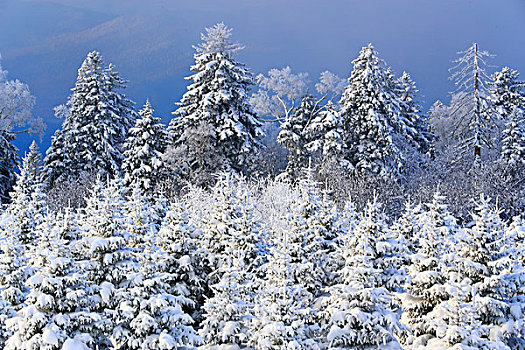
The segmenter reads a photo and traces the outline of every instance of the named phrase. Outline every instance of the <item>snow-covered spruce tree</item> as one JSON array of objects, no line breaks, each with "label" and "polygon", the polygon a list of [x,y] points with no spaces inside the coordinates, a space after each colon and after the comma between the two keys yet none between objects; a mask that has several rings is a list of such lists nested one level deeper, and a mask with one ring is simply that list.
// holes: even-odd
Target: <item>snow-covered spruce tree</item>
[{"label": "snow-covered spruce tree", "polygon": [[288,241],[286,235],[279,240],[276,239],[276,245],[270,248],[270,252],[268,256],[268,262],[262,267],[266,273],[265,279],[257,292],[253,313],[253,320],[249,324],[250,335],[249,345],[256,349],[264,350],[307,349],[318,350],[319,346],[313,336],[319,327],[311,324],[316,311],[311,308],[313,297],[305,288],[295,282],[295,265],[291,264]]},{"label": "snow-covered spruce tree", "polygon": [[122,165],[122,169],[124,176],[124,184],[131,189],[139,185],[143,193],[152,195],[155,189],[155,185],[159,180],[162,164],[162,155],[166,148],[168,140],[168,135],[160,121],[161,119],[153,116],[153,110],[148,99],[143,109],[139,112],[140,118],[136,120],[134,127],[129,130],[129,136],[124,146],[124,159]]},{"label": "snow-covered spruce tree", "polygon": [[512,169],[521,166],[525,163],[525,92],[522,91],[525,87],[525,82],[518,81],[519,73],[505,66],[501,71],[494,73],[490,83],[493,101],[498,113],[505,123],[505,126],[502,132],[502,140],[501,159],[506,165]]},{"label": "snow-covered spruce tree", "polygon": [[[136,264],[133,259],[131,249],[127,246],[129,235],[124,231],[122,212],[123,200],[121,192],[121,181],[115,180],[104,183],[99,179],[93,188],[87,201],[87,205],[81,218],[83,235],[75,244],[75,252],[80,263],[80,272],[84,278],[92,284],[99,295],[100,301],[96,308],[89,311],[97,312],[104,321],[106,335],[110,337],[119,315],[115,311],[116,307],[125,297],[126,289],[129,285],[127,274],[135,268]],[[105,346],[105,342],[97,345]]]},{"label": "snow-covered spruce tree", "polygon": [[307,127],[319,112],[316,103],[312,95],[303,95],[300,100],[300,105],[296,108],[288,115],[284,119],[281,124],[281,130],[276,141],[286,148],[288,152],[288,162],[285,171],[281,176],[292,181],[296,181],[301,178],[304,171],[307,167],[312,156],[307,147],[308,141],[308,137],[306,131]]},{"label": "snow-covered spruce tree", "polygon": [[[284,229],[287,239],[289,262],[295,283],[299,285],[317,298],[334,279],[334,267],[328,256],[334,251],[334,241],[340,234],[339,230],[338,213],[334,204],[325,196],[321,197],[314,181],[312,167],[302,172],[306,173],[299,181],[300,196],[296,202],[292,203],[289,213],[286,218],[287,225]],[[282,237],[272,237],[273,240],[280,240]]]},{"label": "snow-covered spruce tree", "polygon": [[6,219],[5,213],[2,219],[3,223],[0,229],[1,234],[0,237],[0,347],[4,347],[5,342],[13,333],[6,327],[8,319],[16,316],[16,313],[22,306],[28,291],[24,283],[31,274],[32,269],[28,265],[28,260],[25,255],[26,251],[25,247],[19,240],[20,229],[15,225],[13,220]]},{"label": "snow-covered spruce tree", "polygon": [[115,309],[118,321],[113,330],[112,341],[114,347],[123,350],[155,349],[159,350],[168,349],[192,348],[202,343],[192,326],[194,320],[183,310],[187,305],[194,304],[191,300],[180,294],[183,290],[174,295],[169,284],[170,275],[164,272],[155,255],[155,246],[151,240],[139,254],[138,262],[140,266],[139,270],[130,274],[130,285],[126,289],[125,297],[121,299]]},{"label": "snow-covered spruce tree", "polygon": [[353,60],[354,68],[348,80],[349,84],[344,92],[340,102],[342,122],[344,133],[345,158],[350,166],[359,171],[364,171],[381,175],[395,174],[401,171],[404,165],[404,157],[402,151],[406,141],[404,136],[408,127],[402,118],[403,104],[398,95],[396,83],[385,62],[379,58],[377,53],[371,44],[363,47],[357,59]]},{"label": "snow-covered spruce tree", "polygon": [[352,235],[345,236],[341,254],[345,261],[345,267],[338,271],[341,283],[327,288],[330,296],[322,300],[321,308],[323,315],[327,321],[324,330],[324,340],[331,349],[379,348],[388,344],[391,348],[400,348],[393,335],[401,329],[396,315],[392,310],[392,291],[400,288],[400,280],[396,270],[400,259],[396,252],[397,248],[395,240],[388,237],[386,226],[379,212],[377,203],[369,203]]},{"label": "snow-covered spruce tree", "polygon": [[[178,109],[173,113],[176,117],[169,123],[169,130],[173,135],[172,151],[167,154],[168,160],[176,173],[183,179],[193,179],[195,173],[208,173],[208,178],[197,179],[204,184],[214,183],[211,174],[217,171],[228,171],[241,172],[249,170],[255,153],[260,148],[259,139],[262,135],[261,123],[249,104],[248,95],[250,87],[254,82],[252,75],[243,65],[234,59],[235,53],[244,47],[230,40],[232,30],[221,22],[210,28],[206,28],[206,33],[201,35],[203,42],[195,47],[195,63],[190,69],[195,73],[186,79],[192,83],[178,105]],[[189,138],[198,135],[203,138],[192,143]],[[208,131],[195,133],[201,128]]]},{"label": "snow-covered spruce tree", "polygon": [[[470,289],[465,301],[470,303],[478,309],[479,320],[482,327],[482,337],[492,341],[509,342],[509,346],[514,345],[515,340],[520,338],[524,320],[522,315],[516,319],[521,312],[511,311],[511,298],[519,293],[520,283],[520,275],[515,274],[512,264],[514,257],[506,248],[505,226],[500,216],[500,211],[491,207],[489,198],[482,195],[477,203],[476,211],[473,215],[474,226],[464,229],[459,237],[459,242],[455,259],[454,272],[459,280],[467,280]],[[525,346],[525,342],[521,341],[521,346]]]},{"label": "snow-covered spruce tree", "polygon": [[37,237],[36,227],[44,221],[47,212],[46,199],[40,177],[41,164],[39,164],[41,159],[40,155],[36,149],[32,146],[32,150],[24,157],[20,171],[17,175],[17,182],[13,189],[11,196],[12,200],[7,209],[7,213],[11,215],[15,221],[14,225],[20,230],[19,234],[19,238],[23,244],[34,244]]},{"label": "snow-covered spruce tree", "polygon": [[239,253],[234,252],[229,261],[225,261],[219,269],[221,276],[219,282],[211,286],[213,297],[207,299],[203,307],[203,320],[199,332],[204,342],[204,349],[214,349],[218,350],[223,349],[240,349],[248,342],[249,336],[249,332],[248,325],[251,320],[250,313],[253,306],[251,302],[253,299],[250,283],[253,275],[247,271],[243,257]]},{"label": "snow-covered spruce tree", "polygon": [[320,166],[321,173],[327,174],[334,167],[340,166],[346,169],[347,165],[341,157],[343,150],[343,136],[342,121],[338,107],[330,101],[313,118],[305,130],[308,142],[306,148],[319,158],[318,162]]},{"label": "snow-covered spruce tree", "polygon": [[196,323],[200,321],[205,297],[210,295],[207,282],[207,276],[210,271],[206,258],[206,254],[203,248],[199,247],[197,243],[200,239],[200,233],[197,227],[190,223],[190,213],[183,204],[178,202],[171,205],[156,237],[156,244],[160,249],[155,253],[159,271],[169,274],[169,293],[177,295],[181,295],[193,302],[183,307],[184,311],[192,316]]},{"label": "snow-covered spruce tree", "polygon": [[436,193],[432,203],[428,204],[426,210],[418,216],[412,249],[416,252],[410,255],[411,264],[408,268],[408,276],[405,293],[400,296],[401,306],[403,313],[400,321],[409,328],[410,332],[401,332],[399,336],[404,349],[423,349],[426,345],[428,340],[436,336],[437,327],[431,315],[434,309],[442,302],[448,300],[450,296],[446,286],[448,276],[447,263],[443,256],[450,246],[449,242],[452,236],[451,230],[455,224],[453,217],[449,214],[443,201],[443,197]]},{"label": "snow-covered spruce tree", "polygon": [[496,115],[491,100],[490,92],[488,86],[489,78],[486,72],[486,59],[493,56],[486,51],[480,50],[476,42],[466,50],[457,53],[462,56],[453,62],[457,64],[449,70],[453,73],[449,79],[453,80],[457,88],[456,93],[459,93],[459,99],[453,109],[450,113],[452,118],[457,123],[454,127],[456,137],[459,142],[460,150],[458,156],[462,157],[469,154],[468,157],[477,161],[481,160],[482,152],[482,147],[491,148],[494,144],[494,133],[497,129],[496,124]]},{"label": "snow-covered spruce tree", "polygon": [[216,201],[213,207],[210,217],[205,220],[201,241],[207,253],[211,271],[210,282],[214,284],[221,278],[221,266],[228,262],[234,254],[239,254],[244,261],[244,267],[248,272],[252,272],[261,264],[263,251],[260,225],[255,218],[253,204],[245,179],[237,179],[229,173],[221,173],[213,190],[213,194]]},{"label": "snow-covered spruce tree", "polygon": [[17,316],[8,321],[8,327],[13,333],[6,343],[5,349],[13,350],[17,349],[40,349],[61,350],[66,341],[74,341],[80,349],[91,349],[103,338],[99,314],[88,311],[99,302],[89,284],[84,280],[82,274],[78,273],[78,268],[64,240],[54,235],[54,231],[46,231],[41,246],[42,254],[45,250],[45,259],[40,260],[43,264],[36,266],[36,273],[29,278],[25,284],[30,291],[25,301],[24,306],[19,312]]},{"label": "snow-covered spruce tree", "polygon": [[123,228],[129,236],[128,246],[142,251],[144,244],[148,241],[154,241],[156,235],[160,227],[161,220],[155,204],[151,202],[152,198],[144,194],[141,186],[137,185],[131,190],[124,202],[122,207],[123,215]]},{"label": "snow-covered spruce tree", "polygon": [[430,337],[424,345],[413,345],[405,348],[422,350],[427,349],[461,349],[468,350],[487,349],[510,350],[502,341],[492,341],[484,337],[484,331],[480,321],[479,311],[481,309],[474,304],[466,302],[469,292],[469,286],[468,281],[457,281],[447,282],[445,287],[450,297],[445,301],[441,302],[433,311],[429,313],[428,317],[436,330],[436,336]]},{"label": "snow-covered spruce tree", "polygon": [[418,90],[415,83],[407,72],[403,72],[402,76],[396,80],[397,88],[397,93],[401,102],[401,114],[402,124],[405,128],[404,132],[406,133],[411,144],[420,154],[427,154],[433,152],[433,136],[426,116],[424,116],[421,112],[422,107],[418,104],[417,97]]},{"label": "snow-covered spruce tree", "polygon": [[44,159],[44,176],[47,184],[51,186],[62,177],[78,176],[82,170],[103,176],[119,174],[122,157],[121,144],[124,140],[136,117],[136,113],[132,108],[133,103],[118,91],[124,89],[124,82],[111,67],[105,68],[99,52],[94,51],[89,53],[79,70],[76,83],[66,105],[55,109],[57,114],[64,117],[62,128],[55,135]]}]

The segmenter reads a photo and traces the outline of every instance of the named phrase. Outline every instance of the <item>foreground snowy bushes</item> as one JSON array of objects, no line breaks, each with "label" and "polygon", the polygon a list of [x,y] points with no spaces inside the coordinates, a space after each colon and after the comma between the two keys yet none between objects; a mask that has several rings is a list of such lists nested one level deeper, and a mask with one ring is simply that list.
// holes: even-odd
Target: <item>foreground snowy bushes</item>
[{"label": "foreground snowy bushes", "polygon": [[371,198],[365,210],[358,212],[351,202],[336,208],[329,194],[319,189],[309,172],[295,188],[283,182],[251,183],[224,175],[210,192],[195,188],[171,203],[123,186],[120,181],[98,181],[81,211],[64,210],[56,214],[49,213],[38,183],[20,182],[12,204],[2,213],[0,269],[0,341],[5,349],[171,349],[200,347],[208,349],[341,349],[345,348],[464,349],[523,349],[525,345],[525,249],[525,223],[518,216],[508,223],[501,220],[499,210],[484,196],[476,199],[476,209],[469,224],[460,227],[447,209],[445,198],[436,193],[430,203],[408,204],[396,221],[383,215],[381,205]]}]

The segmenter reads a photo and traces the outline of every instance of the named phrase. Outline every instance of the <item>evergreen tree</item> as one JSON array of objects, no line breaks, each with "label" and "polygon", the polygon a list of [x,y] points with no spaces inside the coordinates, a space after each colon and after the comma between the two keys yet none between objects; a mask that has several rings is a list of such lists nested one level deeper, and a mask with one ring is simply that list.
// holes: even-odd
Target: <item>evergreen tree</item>
[{"label": "evergreen tree", "polygon": [[20,310],[28,292],[27,288],[24,283],[31,274],[32,270],[28,265],[28,259],[25,255],[26,251],[24,246],[19,239],[20,229],[14,224],[13,220],[8,221],[1,220],[5,222],[0,229],[1,234],[0,239],[0,347],[4,347],[5,341],[12,335],[12,331],[8,329],[7,325],[10,319],[16,316],[16,312]]},{"label": "evergreen tree", "polygon": [[345,158],[356,170],[370,172],[374,174],[385,175],[399,172],[404,165],[404,156],[401,151],[405,141],[404,136],[407,128],[402,118],[402,103],[397,94],[395,81],[385,63],[379,56],[370,43],[367,47],[363,47],[357,59],[353,60],[354,68],[349,79],[349,84],[340,101],[344,132]]},{"label": "evergreen tree", "polygon": [[77,266],[63,240],[55,236],[48,230],[45,234],[45,244],[40,245],[45,251],[45,260],[40,260],[44,263],[37,267],[36,273],[27,280],[26,285],[31,291],[27,296],[24,307],[19,311],[18,315],[9,322],[9,328],[13,333],[6,343],[5,349],[13,350],[17,349],[62,349],[66,341],[74,341],[80,349],[91,348],[103,338],[99,314],[88,311],[99,302],[90,286],[78,272]]},{"label": "evergreen tree", "polygon": [[202,309],[205,297],[210,295],[207,282],[210,271],[205,252],[198,244],[201,238],[200,231],[190,221],[191,214],[182,203],[172,203],[156,237],[156,245],[161,249],[155,253],[159,270],[169,275],[169,292],[172,294],[181,295],[193,302],[183,307],[184,311],[189,314],[196,322],[200,322]]},{"label": "evergreen tree", "polygon": [[301,98],[300,105],[295,109],[285,118],[281,124],[281,130],[276,140],[288,150],[288,163],[283,176],[288,179],[294,181],[300,178],[304,170],[308,165],[311,155],[306,146],[308,142],[308,138],[306,133],[306,129],[314,117],[317,112],[314,98],[310,95],[306,95]]},{"label": "evergreen tree", "polygon": [[102,176],[119,174],[122,157],[121,144],[125,139],[127,133],[136,118],[136,114],[132,108],[132,102],[118,91],[124,89],[124,83],[112,67],[104,68],[102,58],[98,52],[94,51],[89,53],[79,70],[76,83],[66,105],[56,109],[58,115],[64,115],[64,120],[61,130],[56,133],[52,141],[52,146],[48,150],[44,161],[45,165],[44,174],[47,184],[51,186],[62,177],[68,178],[84,171]]},{"label": "evergreen tree", "polygon": [[153,199],[143,194],[141,186],[136,186],[128,196],[124,202],[122,207],[123,213],[123,228],[129,236],[128,246],[138,249],[140,252],[148,241],[153,241],[160,227],[161,220],[155,206],[151,201]]},{"label": "evergreen tree", "polygon": [[254,271],[261,263],[263,250],[260,226],[253,213],[254,209],[246,183],[242,180],[235,180],[234,176],[227,173],[222,173],[213,189],[214,197],[216,201],[209,219],[205,221],[202,240],[208,255],[211,270],[210,279],[213,284],[220,279],[220,267],[232,258],[233,254],[239,254],[244,261],[245,268],[250,272]]},{"label": "evergreen tree", "polygon": [[[460,280],[467,280],[471,291],[465,300],[478,308],[479,321],[483,328],[483,337],[492,341],[500,341],[504,342],[508,339],[512,341],[520,337],[521,328],[519,324],[523,322],[523,316],[516,321],[511,313],[511,297],[519,293],[518,289],[520,284],[519,279],[508,267],[513,258],[504,248],[506,244],[505,239],[505,226],[500,217],[500,211],[490,207],[490,198],[482,195],[479,200],[473,217],[475,225],[470,228],[465,229],[460,241],[456,258],[455,272]],[[522,341],[521,346],[525,345]]]},{"label": "evergreen tree", "polygon": [[397,91],[401,105],[401,118],[403,122],[402,125],[406,127],[404,131],[407,135],[412,147],[413,147],[422,154],[428,154],[432,149],[432,145],[433,137],[426,117],[421,114],[421,106],[417,104],[416,96],[419,91],[416,87],[415,83],[407,72],[403,72],[402,76],[396,81],[397,85]]},{"label": "evergreen tree", "polygon": [[124,174],[124,181],[125,185],[131,188],[139,186],[143,192],[152,195],[156,184],[159,180],[162,164],[162,155],[167,145],[168,137],[163,125],[160,122],[161,119],[153,116],[153,110],[148,99],[143,109],[139,112],[140,118],[136,120],[134,127],[129,130],[129,136],[124,146],[124,159],[122,165],[122,170]]},{"label": "evergreen tree", "polygon": [[490,100],[490,92],[488,88],[488,84],[489,78],[485,69],[486,64],[485,60],[492,56],[486,51],[480,50],[476,42],[466,50],[457,53],[462,56],[453,62],[458,64],[451,69],[453,73],[450,79],[454,81],[457,88],[459,99],[451,113],[453,118],[458,124],[454,126],[456,138],[460,141],[461,152],[460,156],[470,153],[475,161],[479,161],[481,156],[481,151],[483,147],[491,148],[494,144],[493,134],[496,128],[496,120],[493,106]]},{"label": "evergreen tree", "polygon": [[11,195],[12,201],[7,208],[7,212],[11,214],[16,221],[15,225],[20,229],[19,238],[23,244],[35,244],[37,230],[36,229],[44,220],[47,212],[46,197],[43,191],[43,186],[41,182],[40,175],[41,166],[40,163],[41,157],[36,148],[34,142],[31,147],[31,151],[24,157],[20,171],[17,177],[17,182]]},{"label": "evergreen tree", "polygon": [[130,275],[130,285],[126,290],[125,297],[118,304],[115,311],[118,315],[119,322],[113,330],[112,342],[114,347],[122,350],[131,349],[169,349],[190,348],[200,344],[201,340],[196,334],[192,326],[193,319],[183,311],[183,307],[194,302],[181,295],[170,293],[169,275],[160,269],[155,258],[153,242],[149,242],[140,254],[138,260],[141,269]]},{"label": "evergreen tree", "polygon": [[[81,263],[81,273],[84,278],[93,285],[101,301],[90,311],[98,313],[104,324],[104,330],[107,337],[111,337],[116,323],[120,314],[115,311],[120,302],[126,298],[126,290],[129,286],[128,274],[136,268],[136,264],[133,258],[131,249],[127,246],[129,235],[123,230],[121,182],[116,180],[109,181],[105,186],[99,179],[92,190],[82,217],[83,227],[83,236],[75,244],[76,253]],[[101,338],[98,346],[107,346],[107,339]]]},{"label": "evergreen tree", "polygon": [[396,242],[387,235],[385,224],[380,217],[376,203],[369,203],[366,210],[351,236],[345,238],[342,255],[345,260],[345,267],[339,272],[341,283],[332,286],[328,289],[330,296],[323,300],[322,311],[327,320],[325,331],[325,339],[329,347],[335,349],[350,348],[348,349],[388,346],[395,348],[400,348],[394,337],[394,332],[399,332],[400,326],[397,317],[392,310],[392,290],[396,290],[400,285],[396,271],[399,258],[396,254]]},{"label": "evergreen tree", "polygon": [[502,139],[501,160],[507,165],[512,168],[525,164],[525,118],[524,114],[525,104],[525,93],[522,91],[525,87],[525,82],[518,81],[519,73],[507,67],[504,67],[501,71],[494,73],[490,85],[493,98],[493,102],[501,119],[505,121],[505,126],[502,132]]},{"label": "evergreen tree", "polygon": [[[231,31],[222,22],[211,28],[206,28],[206,34],[201,35],[203,43],[195,47],[195,64],[191,68],[193,75],[186,79],[192,83],[178,105],[179,107],[174,113],[176,117],[170,122],[169,129],[173,136],[173,147],[171,153],[167,155],[175,171],[184,179],[192,179],[208,185],[213,179],[209,176],[217,171],[231,171],[240,172],[249,169],[255,153],[260,146],[258,139],[262,136],[260,121],[250,107],[248,96],[250,86],[254,84],[252,75],[244,66],[236,61],[232,56],[243,47],[230,41]],[[195,143],[191,142],[190,137],[200,137]],[[194,174],[200,177],[196,180]]]},{"label": "evergreen tree", "polygon": [[240,349],[246,344],[249,338],[249,333],[248,326],[250,319],[249,313],[252,309],[251,301],[253,297],[250,293],[250,289],[249,282],[251,278],[244,265],[244,259],[240,256],[233,255],[229,261],[225,261],[219,269],[221,276],[219,282],[211,286],[213,297],[208,299],[203,306],[204,312],[202,326],[199,332],[203,339],[205,349]]},{"label": "evergreen tree", "polygon": [[401,322],[409,328],[411,332],[401,332],[400,337],[403,346],[407,349],[413,349],[424,348],[427,344],[428,340],[436,336],[438,330],[431,314],[440,303],[449,299],[450,295],[446,288],[447,278],[447,263],[443,256],[447,251],[443,247],[448,245],[445,240],[450,239],[448,223],[453,222],[443,202],[443,197],[436,193],[429,209],[421,214],[417,226],[414,248],[414,254],[410,255],[411,264],[408,268],[408,282],[406,286],[406,293],[400,296],[403,313]]},{"label": "evergreen tree", "polygon": [[290,263],[290,257],[288,241],[284,236],[280,241],[276,241],[276,246],[270,248],[270,252],[268,256],[268,261],[264,266],[266,278],[258,290],[254,311],[254,318],[249,327],[251,334],[249,345],[254,348],[263,350],[308,349],[320,349],[313,336],[318,327],[310,324],[315,312],[311,307],[314,296],[295,281],[295,266]]},{"label": "evergreen tree", "polygon": [[314,154],[318,154],[320,158],[319,163],[320,163],[321,171],[325,173],[329,171],[332,166],[338,166],[347,167],[347,165],[341,157],[343,153],[343,141],[344,135],[342,127],[342,120],[337,106],[329,101],[312,119],[306,130],[308,142],[305,147]]},{"label": "evergreen tree", "polygon": [[[308,168],[299,183],[300,196],[297,202],[293,203],[286,219],[287,223],[286,232],[290,267],[294,274],[290,277],[294,278],[294,283],[300,285],[316,298],[330,285],[334,278],[334,267],[328,258],[334,249],[334,241],[339,235],[339,229],[338,214],[335,206],[326,196],[320,197],[314,180],[312,168]],[[272,239],[281,239],[279,236]]]}]

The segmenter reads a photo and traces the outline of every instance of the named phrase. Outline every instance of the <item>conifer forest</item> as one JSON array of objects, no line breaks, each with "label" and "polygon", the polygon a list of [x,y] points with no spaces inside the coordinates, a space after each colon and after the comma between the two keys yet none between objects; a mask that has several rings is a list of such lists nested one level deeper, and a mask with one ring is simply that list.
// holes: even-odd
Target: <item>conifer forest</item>
[{"label": "conifer forest", "polygon": [[0,67],[0,350],[173,350],[177,349],[246,350],[404,349],[525,350],[525,81],[516,69],[499,65],[499,59],[474,42],[451,58],[449,78],[456,90],[424,111],[416,83],[408,72],[395,72],[372,42],[348,58],[348,77],[325,71],[315,81],[285,65],[258,74],[239,60],[239,51],[247,50],[230,27],[221,22],[202,29],[201,40],[194,43],[192,71],[186,78],[187,89],[174,108],[169,123],[164,123],[150,100],[133,102],[126,93],[128,82],[118,71],[118,62],[109,63],[99,51],[88,52],[72,79],[69,97],[53,110],[62,125],[54,132],[49,149],[40,149],[35,141],[26,151],[13,143],[22,132],[38,138],[46,123],[32,111],[36,100],[27,84]]}]

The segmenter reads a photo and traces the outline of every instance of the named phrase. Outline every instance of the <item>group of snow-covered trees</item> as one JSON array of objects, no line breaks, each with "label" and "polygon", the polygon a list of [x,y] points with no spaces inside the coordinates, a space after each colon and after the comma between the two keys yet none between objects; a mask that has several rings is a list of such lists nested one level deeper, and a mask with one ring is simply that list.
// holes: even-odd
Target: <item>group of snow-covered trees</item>
[{"label": "group of snow-covered trees", "polygon": [[56,131],[44,158],[34,142],[20,164],[13,142],[18,132],[42,132],[42,121],[30,115],[34,100],[26,84],[6,79],[7,73],[0,68],[0,197],[7,204],[0,209],[0,347],[7,349],[173,349],[201,347],[207,349],[435,349],[525,349],[525,225],[522,214],[525,209],[525,85],[510,67],[489,75],[486,60],[492,56],[475,45],[461,53],[451,77],[457,87],[449,107],[437,101],[427,115],[422,112],[415,83],[406,71],[398,78],[372,45],[362,47],[347,81],[324,71],[311,94],[306,73],[293,73],[289,67],[254,76],[234,55],[244,47],[231,41],[232,30],[221,23],[207,29],[196,49],[188,87],[167,127],[161,123],[148,99],[139,113],[123,92],[126,82],[96,51],[89,53],[79,70],[77,80],[67,103],[54,109],[63,126]]},{"label": "group of snow-covered trees", "polygon": [[[195,47],[195,64],[191,66],[192,75],[186,78],[190,83],[167,127],[162,126],[149,101],[138,114],[132,102],[123,93],[125,82],[111,65],[105,66],[98,51],[90,52],[79,70],[77,80],[67,103],[55,108],[56,116],[63,118],[62,128],[56,131],[44,159],[43,177],[47,193],[62,205],[80,205],[95,177],[123,177],[125,183],[139,183],[143,191],[176,192],[188,182],[206,187],[213,185],[216,173],[221,172],[260,176],[270,175],[296,182],[307,166],[315,167],[318,179],[332,183],[340,178],[365,182],[375,178],[402,183],[417,192],[422,188],[441,186],[448,195],[454,192],[457,181],[448,181],[450,171],[473,179],[473,188],[463,188],[469,195],[488,192],[495,197],[505,190],[521,196],[524,187],[520,179],[525,167],[525,96],[518,72],[506,67],[489,76],[486,69],[490,54],[474,44],[460,55],[451,77],[457,87],[449,107],[437,101],[427,115],[422,112],[415,83],[406,71],[397,77],[371,44],[363,48],[353,62],[353,69],[347,81],[327,71],[322,73],[313,93],[309,93],[307,73],[294,74],[290,68],[274,69],[255,77],[234,55],[244,47],[231,40],[231,29],[220,23],[202,33],[202,43]],[[0,142],[3,146],[0,156],[0,194],[6,203],[18,162],[12,142],[20,128],[28,126],[31,131],[41,130],[41,120],[30,116],[34,100],[25,84],[6,80],[6,72],[0,70]],[[500,189],[487,188],[486,173],[493,174]],[[263,139],[265,132],[273,137]]]},{"label": "group of snow-covered trees", "polygon": [[53,212],[48,208],[39,175],[43,168],[35,146],[25,158],[11,202],[0,217],[0,345],[3,349],[176,349],[185,348],[220,349],[499,349],[525,349],[525,222],[519,217],[503,222],[500,210],[486,196],[477,197],[470,224],[460,225],[447,208],[446,198],[436,192],[429,203],[415,204],[408,202],[398,218],[388,218],[373,197],[361,211],[350,201],[337,205],[314,180],[312,168],[300,177],[297,186],[278,180],[255,183],[223,172],[209,191],[195,186],[170,201],[144,189],[144,183],[125,179],[98,178],[81,209]]}]

